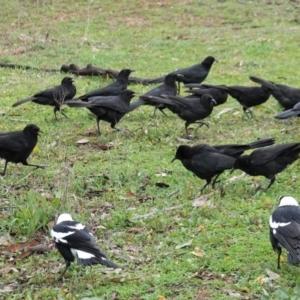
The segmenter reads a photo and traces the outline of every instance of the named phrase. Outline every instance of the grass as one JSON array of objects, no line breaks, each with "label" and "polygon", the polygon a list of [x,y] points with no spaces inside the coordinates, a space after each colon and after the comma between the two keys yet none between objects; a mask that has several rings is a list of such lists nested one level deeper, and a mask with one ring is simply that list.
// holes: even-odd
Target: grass
[{"label": "grass", "polygon": [[[97,237],[97,242],[110,259],[124,268],[119,274],[99,266],[84,269],[73,265],[67,273],[63,284],[54,282],[64,261],[54,248],[43,254],[21,259],[14,254],[14,259],[4,255],[0,256],[1,288],[14,290],[0,295],[4,299],[229,299],[237,295],[241,299],[289,299],[299,296],[298,268],[287,265],[285,256],[281,270],[276,269],[276,254],[272,251],[268,235],[268,218],[282,194],[299,197],[298,187],[300,166],[298,161],[278,175],[275,183],[270,190],[252,195],[253,186],[265,179],[258,177],[245,177],[226,185],[224,197],[208,188],[205,195],[212,205],[193,207],[195,201],[204,182],[195,177],[178,162],[170,163],[184,133],[184,123],[169,113],[167,118],[160,114],[154,119],[150,118],[152,108],[142,107],[124,117],[119,126],[127,132],[116,133],[104,122],[100,123],[103,135],[97,139],[94,117],[86,110],[66,108],[68,119],[62,117],[59,122],[54,122],[52,109],[31,103],[12,109],[12,103],[36,92],[57,85],[65,75],[21,70],[1,69],[0,77],[1,115],[0,132],[21,129],[28,123],[37,124],[44,132],[29,162],[48,165],[45,170],[33,170],[20,165],[9,164],[6,176],[0,178],[1,210],[0,237],[10,234],[13,243],[36,240],[49,244],[49,223],[62,212],[70,212],[75,219],[88,225]],[[299,87],[298,78],[300,59],[298,36],[300,6],[298,1],[204,1],[197,0],[167,1],[65,1],[12,1],[1,4],[0,52],[2,62],[30,65],[34,67],[58,68],[63,64],[77,63],[80,67],[90,63],[100,67],[118,69],[129,67],[136,70],[134,76],[148,78],[197,63],[209,54],[220,60],[213,66],[207,82],[214,83],[252,85],[247,76],[252,75]],[[281,108],[271,97],[265,104],[253,109],[255,120],[246,119],[239,104],[231,98],[222,106],[216,108],[210,118],[211,128],[191,129],[196,138],[191,144],[205,143],[214,144],[251,142],[260,137],[274,136],[277,143],[298,141],[298,119],[280,121],[272,118]],[[111,80],[94,77],[77,77],[75,82],[79,95],[106,84]],[[277,281],[268,280],[266,268],[281,275]],[[151,87],[135,85],[129,87],[138,93],[145,93]],[[98,146],[105,144],[113,145],[112,150],[104,151]],[[88,138],[90,143],[83,145],[76,144],[81,138]],[[225,172],[221,177],[223,183],[232,176]],[[217,116],[225,108],[231,108],[229,112]],[[158,187],[162,182],[168,187]],[[3,242],[1,249],[8,246]]]}]

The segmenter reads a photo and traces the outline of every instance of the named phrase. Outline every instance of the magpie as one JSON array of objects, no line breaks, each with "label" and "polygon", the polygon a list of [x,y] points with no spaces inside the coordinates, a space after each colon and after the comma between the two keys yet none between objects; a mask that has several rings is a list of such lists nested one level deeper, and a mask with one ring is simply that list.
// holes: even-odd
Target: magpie
[{"label": "magpie", "polygon": [[73,220],[70,214],[64,213],[58,217],[57,222],[51,231],[51,235],[55,242],[57,248],[65,260],[66,266],[63,272],[57,280],[62,280],[63,276],[67,270],[72,262],[76,259],[78,265],[89,266],[95,264],[101,264],[111,268],[118,268],[118,266],[112,262],[108,260],[106,256],[98,247],[95,243],[94,237],[86,226],[80,223]]},{"label": "magpie", "polygon": [[270,241],[274,250],[278,252],[278,263],[277,268],[280,269],[280,258],[282,250],[282,247],[286,249],[288,253],[288,263],[292,265],[297,265],[300,261],[300,209],[297,201],[293,197],[289,196],[284,196],[280,198],[280,204],[275,210],[270,217],[269,221],[270,231],[269,230],[270,237]]}]

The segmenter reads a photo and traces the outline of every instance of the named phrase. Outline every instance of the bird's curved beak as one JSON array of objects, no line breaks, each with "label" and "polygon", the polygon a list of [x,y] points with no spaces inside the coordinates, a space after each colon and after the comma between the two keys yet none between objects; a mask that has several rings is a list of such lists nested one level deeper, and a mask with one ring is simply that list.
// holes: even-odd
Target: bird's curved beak
[{"label": "bird's curved beak", "polygon": [[217,105],[217,101],[214,99],[212,99],[212,102],[215,104],[213,105]]}]

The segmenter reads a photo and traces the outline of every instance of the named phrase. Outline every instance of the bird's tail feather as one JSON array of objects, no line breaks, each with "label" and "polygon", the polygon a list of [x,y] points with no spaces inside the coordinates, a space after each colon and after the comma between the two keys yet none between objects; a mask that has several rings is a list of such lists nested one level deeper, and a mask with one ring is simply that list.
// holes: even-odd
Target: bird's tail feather
[{"label": "bird's tail feather", "polygon": [[164,82],[165,78],[165,76],[161,76],[163,77],[158,77],[150,80],[146,83],[150,84],[160,83]]},{"label": "bird's tail feather", "polygon": [[14,107],[15,107],[27,102],[31,101],[35,99],[35,97],[28,97],[30,98],[23,99],[16,102],[11,106]]},{"label": "bird's tail feather", "polygon": [[275,143],[275,139],[273,138],[263,138],[261,139],[260,139],[254,142],[250,143],[249,142],[250,149],[258,148],[272,145]]},{"label": "bird's tail feather", "polygon": [[294,110],[290,109],[279,113],[274,116],[275,118],[280,119],[286,119],[300,115],[300,110]]},{"label": "bird's tail feather", "polygon": [[271,82],[261,78],[254,76],[251,76],[249,77],[251,81],[252,79],[252,81],[265,86],[269,88],[274,88],[274,84]]},{"label": "bird's tail feather", "polygon": [[134,110],[140,106],[145,104],[145,101],[144,101],[140,99],[134,102],[130,103],[130,106],[128,112],[130,112]]},{"label": "bird's tail feather", "polygon": [[73,101],[74,100],[70,101],[67,101],[64,103],[70,107],[91,107],[91,104],[87,102],[77,101]]}]

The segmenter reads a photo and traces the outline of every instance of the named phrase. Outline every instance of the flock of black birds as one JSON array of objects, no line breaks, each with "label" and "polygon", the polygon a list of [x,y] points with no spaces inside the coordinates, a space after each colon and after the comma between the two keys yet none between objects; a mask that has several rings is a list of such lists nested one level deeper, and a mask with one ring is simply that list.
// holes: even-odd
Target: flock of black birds
[{"label": "flock of black birds", "polygon": [[[229,95],[240,103],[247,118],[252,118],[253,114],[249,108],[265,103],[272,95],[285,110],[274,117],[282,119],[300,115],[300,89],[274,83],[254,76],[250,76],[251,80],[261,86],[234,86],[203,84],[216,58],[208,56],[200,63],[188,68],[180,69],[152,80],[151,84],[160,83],[160,85],[139,96],[137,101],[131,102],[132,98],[136,95],[134,91],[128,89],[128,79],[133,70],[129,69],[121,70],[115,81],[107,86],[96,89],[75,99],[76,88],[71,77],[64,77],[61,84],[50,89],[37,93],[31,97],[15,102],[13,107],[29,102],[45,105],[54,106],[54,118],[59,110],[66,118],[61,106],[66,103],[69,107],[88,108],[96,117],[98,134],[101,134],[99,124],[101,120],[110,123],[111,129],[120,130],[115,127],[125,114],[133,111],[143,105],[149,105],[155,108],[153,116],[158,108],[165,115],[165,110],[169,110],[185,122],[185,133],[189,139],[188,126],[194,123],[209,126],[205,119],[212,113],[214,106],[225,104]],[[298,159],[300,151],[300,143],[289,143],[273,145],[276,141],[272,138],[263,138],[247,144],[210,145],[206,144],[199,144],[195,146],[182,145],[178,147],[173,161],[177,159],[181,161],[184,167],[200,178],[206,180],[201,192],[211,183],[214,189],[220,175],[226,170],[232,170],[239,169],[252,176],[263,176],[270,180],[267,190],[274,183],[276,175]],[[118,267],[107,260],[106,256],[96,246],[94,240],[86,227],[78,222],[73,221],[70,215],[62,214],[51,233],[58,249],[66,261],[66,268],[61,277],[75,258],[79,264],[88,265],[99,263],[113,268]],[[297,207],[297,216],[290,214],[295,220],[289,222],[285,214],[274,212],[270,221],[270,236],[273,247],[280,255],[282,246],[288,249],[289,255],[289,262],[293,264],[300,262],[300,214],[298,206],[292,201],[281,200],[279,210],[287,206],[287,209]],[[44,166],[28,164],[27,160],[37,143],[38,136],[41,131],[37,125],[29,124],[21,131],[0,133],[0,157],[6,161],[2,175],[5,175],[8,162],[21,163],[26,166],[32,166],[38,168],[44,168]],[[184,84],[189,95],[185,97],[179,96],[180,83]],[[290,242],[281,240],[288,230]],[[243,155],[248,149],[256,149],[249,155]],[[290,227],[291,222],[296,222],[298,226]],[[286,197],[282,199],[290,199],[293,197]],[[262,187],[258,186],[255,192]]]}]

